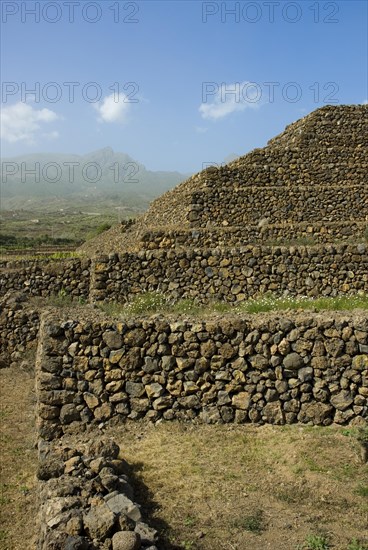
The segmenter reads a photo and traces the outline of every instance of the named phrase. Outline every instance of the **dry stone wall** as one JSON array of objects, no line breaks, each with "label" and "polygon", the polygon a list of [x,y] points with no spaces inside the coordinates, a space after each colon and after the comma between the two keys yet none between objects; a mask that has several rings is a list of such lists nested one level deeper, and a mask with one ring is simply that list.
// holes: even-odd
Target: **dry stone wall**
[{"label": "dry stone wall", "polygon": [[[255,295],[267,293],[316,296],[322,295],[329,296],[368,291],[368,245],[362,243],[315,246],[247,246],[235,248],[203,248],[142,250],[136,253],[112,254],[92,260],[73,259],[61,262],[30,262],[29,266],[18,269],[0,269],[1,293],[17,290],[24,292],[28,296],[51,296],[59,293],[92,301],[127,301],[139,293],[156,290],[168,294],[171,298],[190,297],[204,303],[214,299],[230,302],[239,302]],[[3,299],[0,312],[6,326],[19,326],[11,322],[16,318],[6,308]]]},{"label": "dry stone wall", "polygon": [[367,105],[346,105],[334,106],[330,105],[316,110],[303,118],[287,126],[284,132],[269,141],[267,145],[272,146],[285,148],[299,145],[305,148],[316,147],[321,149],[329,153],[328,147],[338,146],[342,148],[350,148],[359,149],[366,146],[368,134],[367,121],[368,109]]},{"label": "dry stone wall", "polygon": [[8,269],[0,274],[2,293],[7,291],[0,301],[0,368],[21,360],[24,352],[36,344],[40,314],[38,306],[27,302],[30,296],[51,296],[62,290],[65,294],[94,302],[107,301],[125,302],[142,292],[151,291],[164,292],[174,300],[183,297],[189,297],[204,303],[215,299],[230,302],[240,302],[252,296],[270,291],[275,294],[283,294],[317,296],[321,295],[330,296],[368,291],[368,265],[367,244],[317,247],[244,247],[240,249],[218,249],[164,250],[142,251],[138,254],[128,253],[119,256],[115,254],[92,261],[71,260],[57,264],[46,263],[47,271],[42,263],[30,262],[30,266],[21,266],[20,270]]},{"label": "dry stone wall", "polygon": [[30,296],[49,296],[62,291],[73,296],[88,298],[89,289],[90,260],[84,259],[75,258],[67,260],[36,260],[4,261],[0,262],[0,297],[10,291],[27,291]]},{"label": "dry stone wall", "polygon": [[158,290],[173,298],[188,297],[204,302],[215,299],[231,302],[239,302],[255,295],[270,292],[277,294],[284,294],[316,296],[320,295],[331,296],[368,291],[368,262],[367,245],[327,245],[319,247],[309,247],[305,246],[285,247],[248,246],[236,249],[221,249],[157,250],[106,256],[97,259],[94,265],[93,284],[91,290],[91,301],[124,301],[141,292]]},{"label": "dry stone wall", "polygon": [[0,367],[6,367],[14,363],[18,363],[24,360],[24,353],[31,348],[36,348],[40,319],[40,310],[45,306],[28,301],[33,297],[40,297],[47,298],[58,294],[87,300],[90,292],[90,260],[73,259],[62,261],[40,260],[0,261]]},{"label": "dry stone wall", "polygon": [[268,292],[280,295],[333,296],[368,291],[368,246],[362,243],[358,245],[342,245],[274,247],[248,245],[242,248],[142,250],[138,253],[113,254],[90,261],[75,259],[56,263],[31,261],[29,265],[0,271],[1,293],[5,293],[0,302],[0,363],[4,366],[19,360],[26,349],[34,345],[38,334],[40,313],[38,305],[27,302],[30,297],[39,296],[46,298],[62,292],[63,295],[95,302],[126,302],[147,291],[158,291],[164,293],[173,300],[181,298],[191,298],[203,303],[215,300],[238,303],[256,295]]},{"label": "dry stone wall", "polygon": [[23,292],[14,293],[10,292],[1,300],[0,311],[0,368],[9,366],[12,362],[16,363],[22,360],[27,348],[36,348],[40,319],[40,314],[38,310],[28,303],[28,296]]},{"label": "dry stone wall", "polygon": [[252,186],[295,186],[313,186],[341,183],[347,180],[351,185],[360,184],[366,179],[367,159],[363,141],[358,144],[347,143],[346,133],[344,137],[345,144],[339,145],[323,143],[321,136],[317,137],[320,141],[316,144],[308,141],[292,146],[284,145],[280,134],[280,141],[271,140],[268,146],[262,149],[256,149],[225,166],[217,167],[210,167],[206,172],[206,188],[219,187],[220,183],[225,184],[228,188],[232,185],[245,187]]},{"label": "dry stone wall", "polygon": [[81,431],[91,424],[102,424],[113,419],[118,420],[144,418],[155,421],[161,418],[212,423],[247,422],[283,424],[297,422],[322,425],[364,422],[367,417],[368,377],[368,319],[363,313],[314,315],[298,314],[268,316],[263,315],[202,320],[175,319],[156,317],[126,321],[63,319],[46,315],[43,319],[36,367],[39,433],[43,439],[52,440],[73,430]]},{"label": "dry stone wall", "polygon": [[283,221],[301,222],[340,221],[348,220],[355,221],[364,221],[368,219],[368,201],[367,184],[353,185],[324,185],[289,187],[252,187],[246,188],[234,186],[233,181],[228,187],[224,181],[224,186],[208,192],[196,193],[192,195],[192,203],[189,208],[188,219],[194,226],[204,227],[209,224],[221,226],[221,225],[242,226],[248,223],[254,223],[266,218],[271,224]]},{"label": "dry stone wall", "polygon": [[291,244],[321,244],[337,242],[368,242],[368,222],[351,221],[347,222],[288,223],[271,224],[265,219],[258,224],[246,225],[242,227],[216,227],[196,228],[183,230],[177,229],[153,229],[142,234],[139,241],[139,249],[144,250],[186,248],[227,248],[252,244],[286,245]]}]

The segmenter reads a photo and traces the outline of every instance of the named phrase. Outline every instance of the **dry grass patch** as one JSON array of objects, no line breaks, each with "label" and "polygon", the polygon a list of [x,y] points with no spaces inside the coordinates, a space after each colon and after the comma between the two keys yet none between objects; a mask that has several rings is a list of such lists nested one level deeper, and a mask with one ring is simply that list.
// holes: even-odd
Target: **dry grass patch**
[{"label": "dry grass patch", "polygon": [[345,430],[341,428],[311,428],[294,425],[283,427],[265,426],[261,427],[229,425],[212,426],[171,423],[163,423],[156,426],[141,424],[129,424],[114,431],[124,455],[133,468],[137,481],[137,500],[145,504],[144,509],[164,537],[163,549],[211,550],[216,549],[257,550],[272,549],[295,550],[312,537],[329,539],[329,547],[338,550],[346,550],[355,538],[358,542],[358,550],[366,550],[368,542],[368,499],[364,489],[368,486],[368,467],[361,462],[354,430]]},{"label": "dry grass patch", "polygon": [[0,448],[1,452],[0,473],[0,550],[22,550],[35,548],[35,522],[38,504],[36,497],[36,481],[37,453],[35,448],[34,413],[33,373],[27,373],[18,367],[0,370]]}]

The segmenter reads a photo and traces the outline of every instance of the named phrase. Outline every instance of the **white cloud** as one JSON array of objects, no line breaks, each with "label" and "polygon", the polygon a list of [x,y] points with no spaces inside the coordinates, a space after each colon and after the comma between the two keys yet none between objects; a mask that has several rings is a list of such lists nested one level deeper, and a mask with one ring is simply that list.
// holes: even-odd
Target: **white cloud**
[{"label": "white cloud", "polygon": [[366,99],[361,103],[364,105],[368,105],[368,99]]},{"label": "white cloud", "polygon": [[58,139],[60,135],[58,131],[53,131],[51,132],[42,134],[42,136],[48,140],[53,140]]},{"label": "white cloud", "polygon": [[102,122],[126,122],[127,116],[130,109],[131,103],[126,95],[121,93],[117,95],[117,97],[114,93],[104,98],[99,104],[93,105],[99,114],[99,120]]},{"label": "white cloud", "polygon": [[36,134],[44,123],[50,123],[60,118],[55,112],[45,108],[41,109],[37,109],[32,106],[22,102],[19,102],[11,106],[2,108],[1,117],[1,139],[13,143],[24,141],[30,144],[35,143]]},{"label": "white cloud", "polygon": [[[207,95],[211,98],[211,103],[210,101],[202,103],[199,108],[202,118],[216,120],[227,116],[235,112],[241,112],[248,108],[254,109],[259,107],[262,94],[261,88],[254,83],[243,81],[245,82],[229,84],[223,83],[218,86],[213,86],[213,82],[208,84],[212,84],[207,91]],[[213,93],[215,88],[217,92]]]}]

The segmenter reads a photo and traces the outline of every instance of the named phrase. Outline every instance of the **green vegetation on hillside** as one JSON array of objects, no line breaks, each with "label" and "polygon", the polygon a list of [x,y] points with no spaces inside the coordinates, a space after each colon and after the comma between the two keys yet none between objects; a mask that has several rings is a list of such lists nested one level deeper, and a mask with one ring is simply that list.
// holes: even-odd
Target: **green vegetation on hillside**
[{"label": "green vegetation on hillside", "polygon": [[27,249],[39,248],[43,246],[55,247],[62,246],[68,246],[72,247],[76,246],[82,242],[71,238],[53,238],[48,235],[41,235],[38,237],[28,237],[24,235],[19,236],[11,235],[0,235],[0,249],[18,250]]},{"label": "green vegetation on hillside", "polygon": [[95,237],[120,221],[134,217],[142,211],[145,206],[140,207],[132,201],[131,205],[118,206],[119,202],[112,203],[111,201],[101,202],[97,206],[88,201],[68,206],[67,200],[60,203],[55,202],[29,206],[30,209],[2,210],[1,215],[1,222],[0,247],[3,251],[10,250],[35,249],[46,247],[50,248],[60,246],[73,248],[78,246],[87,240]]}]

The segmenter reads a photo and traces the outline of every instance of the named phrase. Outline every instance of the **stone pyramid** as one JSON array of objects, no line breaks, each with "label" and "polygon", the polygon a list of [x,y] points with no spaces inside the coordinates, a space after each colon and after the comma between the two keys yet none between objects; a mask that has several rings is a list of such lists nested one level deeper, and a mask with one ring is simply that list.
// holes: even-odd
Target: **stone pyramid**
[{"label": "stone pyramid", "polygon": [[241,246],[252,243],[275,244],[316,244],[332,242],[359,242],[367,238],[368,202],[368,106],[364,105],[325,106],[286,127],[285,131],[269,141],[266,147],[254,150],[224,166],[208,168],[190,178],[154,201],[146,213],[129,228],[116,227],[81,248],[89,255],[147,249],[204,247],[208,248]]}]

